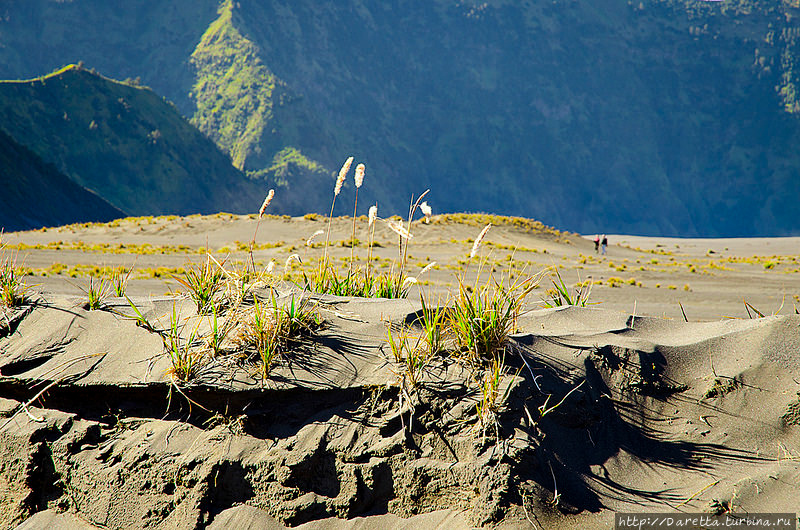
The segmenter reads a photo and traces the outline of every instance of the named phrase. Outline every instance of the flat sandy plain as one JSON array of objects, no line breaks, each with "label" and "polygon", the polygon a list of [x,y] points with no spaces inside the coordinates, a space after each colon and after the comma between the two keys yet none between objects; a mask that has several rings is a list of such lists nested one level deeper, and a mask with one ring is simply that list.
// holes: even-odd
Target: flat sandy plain
[{"label": "flat sandy plain", "polygon": [[[233,352],[209,359],[194,382],[177,386],[169,376],[170,362],[160,336],[135,325],[127,301],[110,297],[103,311],[88,311],[82,305],[88,277],[116,267],[133,267],[128,293],[145,316],[165,328],[173,309],[207,332],[210,318],[196,315],[175,278],[191,263],[203,263],[207,251],[223,264],[244,263],[257,221],[254,216],[210,216],[140,218],[3,235],[5,251],[28,270],[36,304],[4,312],[0,332],[0,516],[1,525],[133,528],[148,527],[461,528],[476,526],[511,528],[612,528],[614,512],[795,512],[800,498],[800,315],[800,238],[684,239],[612,235],[606,256],[596,255],[591,238],[557,231],[528,220],[476,215],[444,215],[413,225],[408,255],[411,277],[434,261],[405,299],[396,301],[314,296],[326,325],[281,361],[267,380]],[[487,372],[444,358],[430,359],[416,386],[410,386],[386,347],[386,327],[417,326],[420,293],[444,304],[462,275],[467,285],[503,275],[534,275],[549,269],[531,295],[508,347],[495,422],[481,430],[476,408]],[[309,218],[265,217],[259,225],[254,260],[261,269],[274,260],[278,295],[285,302],[296,287],[284,280],[318,264],[325,235],[306,240],[328,222]],[[592,284],[588,306],[544,309],[556,266],[567,285]],[[375,232],[375,270],[397,268],[397,236],[379,219]],[[334,219],[329,253],[347,270],[352,219]],[[488,222],[493,224],[474,259],[468,258],[474,239]],[[368,250],[363,243],[354,249],[356,266],[364,267]],[[359,218],[355,237],[368,240],[366,218]],[[268,301],[270,289],[255,294]]]},{"label": "flat sandy plain", "polygon": [[[594,281],[590,301],[600,307],[642,315],[684,319],[680,305],[690,321],[749,317],[745,301],[764,314],[793,313],[800,302],[800,237],[717,239],[659,238],[611,234],[606,256],[595,254],[592,236],[557,232],[530,221],[479,215],[436,216],[430,225],[415,221],[410,250],[411,275],[432,261],[438,263],[408,295],[418,300],[420,288],[434,296],[455,288],[457,275],[464,273],[471,280],[484,258],[495,272],[509,271],[511,263],[531,274],[557,266],[569,286],[590,278]],[[202,261],[207,247],[218,260],[245,261],[248,253],[234,250],[251,242],[256,224],[254,217],[221,214],[213,216],[134,218],[106,224],[66,226],[39,231],[4,234],[3,241],[18,254],[16,260],[37,273],[30,281],[44,291],[79,294],[95,267],[134,267],[130,293],[161,295],[179,289],[172,277],[179,268]],[[318,262],[325,235],[314,237],[315,248],[306,247],[306,240],[317,231],[326,229],[326,221],[318,219],[264,217],[258,231],[258,245],[271,247],[254,251],[254,258],[263,265],[274,259],[277,273],[283,273],[286,258],[297,253],[309,268]],[[377,270],[388,270],[397,263],[397,236],[379,221],[374,238],[382,246],[373,252],[381,261]],[[352,218],[337,218],[332,226],[331,254],[339,259],[344,271],[351,249],[340,245],[351,237]],[[494,221],[477,258],[465,264],[474,240],[485,224]],[[358,220],[356,237],[364,242],[368,239],[366,217]],[[356,264],[363,267],[368,250],[363,245],[356,249]],[[545,298],[552,281],[543,279],[538,298]],[[537,296],[533,296],[531,308],[536,306]]]}]

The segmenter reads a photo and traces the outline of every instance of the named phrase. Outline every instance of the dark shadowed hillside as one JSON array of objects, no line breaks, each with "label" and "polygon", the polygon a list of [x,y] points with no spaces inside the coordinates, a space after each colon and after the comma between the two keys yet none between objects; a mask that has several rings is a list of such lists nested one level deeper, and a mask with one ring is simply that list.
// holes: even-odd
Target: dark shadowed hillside
[{"label": "dark shadowed hillside", "polygon": [[431,202],[438,211],[481,210],[529,216],[570,230],[689,235],[800,234],[800,155],[794,147],[800,139],[797,2],[766,0],[646,0],[570,0],[559,2],[471,2],[444,0],[394,3],[247,0],[161,3],[142,1],[122,6],[40,0],[11,0],[4,5],[0,27],[0,77],[30,77],[79,60],[113,78],[137,77],[168,99],[263,187],[281,185],[284,199],[275,207],[291,213],[326,210],[329,178],[349,153],[368,165],[363,205],[378,199],[383,213],[403,211],[409,194],[431,187]]},{"label": "dark shadowed hillside", "polygon": [[58,171],[53,165],[44,163],[39,157],[14,141],[7,135],[0,130],[0,214],[0,231],[11,231],[89,221],[107,221],[124,216],[122,212],[115,208],[96,195],[79,186]]},{"label": "dark shadowed hillside", "polygon": [[148,89],[118,83],[77,67],[66,67],[58,72],[28,81],[0,82],[0,127],[79,184],[93,191],[127,214],[216,212],[221,210],[242,212],[256,209],[264,192],[231,166],[229,159],[180,115],[174,107]]}]

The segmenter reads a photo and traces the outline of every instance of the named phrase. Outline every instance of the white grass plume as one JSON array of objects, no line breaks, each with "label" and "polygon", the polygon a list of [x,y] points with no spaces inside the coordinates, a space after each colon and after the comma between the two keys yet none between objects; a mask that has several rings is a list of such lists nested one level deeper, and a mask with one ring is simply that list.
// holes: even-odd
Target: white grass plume
[{"label": "white grass plume", "polygon": [[486,227],[485,226],[478,236],[475,241],[468,258],[473,258],[477,253],[480,246],[487,233],[492,226],[490,222]]},{"label": "white grass plume", "polygon": [[274,189],[270,189],[259,211],[259,219],[261,219],[264,213],[264,212],[271,202],[273,200],[275,193]]},{"label": "white grass plume", "polygon": [[362,162],[356,166],[354,179],[356,188],[360,188],[363,182],[364,177],[365,173],[365,166]]},{"label": "white grass plume", "polygon": [[425,222],[428,223],[430,222],[430,218],[432,214],[432,208],[428,205],[426,201],[420,204],[420,209],[423,214],[425,217]]},{"label": "white grass plume", "polygon": [[368,228],[372,228],[377,218],[377,214],[378,210],[377,205],[374,205],[369,208],[368,219]]},{"label": "white grass plume", "polygon": [[324,230],[318,230],[312,234],[307,240],[306,242],[306,246],[311,246],[312,243],[315,237],[324,234]]},{"label": "white grass plume", "polygon": [[345,180],[347,174],[349,170],[354,159],[351,155],[345,162],[339,172],[334,190],[334,196],[338,196],[341,191],[342,186]]},{"label": "white grass plume", "polygon": [[397,234],[401,237],[407,240],[413,238],[413,235],[401,224],[391,220],[386,221],[388,227]]}]

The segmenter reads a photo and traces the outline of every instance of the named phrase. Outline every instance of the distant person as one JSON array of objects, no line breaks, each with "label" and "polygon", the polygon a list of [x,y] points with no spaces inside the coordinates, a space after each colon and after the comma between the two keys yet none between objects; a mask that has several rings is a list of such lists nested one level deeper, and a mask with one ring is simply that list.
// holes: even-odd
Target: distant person
[{"label": "distant person", "polygon": [[608,242],[607,236],[604,234],[602,237],[601,246],[602,244],[602,255],[606,255],[607,248]]},{"label": "distant person", "polygon": [[600,240],[600,236],[598,235],[596,235],[594,239],[595,253],[598,254],[599,252]]}]

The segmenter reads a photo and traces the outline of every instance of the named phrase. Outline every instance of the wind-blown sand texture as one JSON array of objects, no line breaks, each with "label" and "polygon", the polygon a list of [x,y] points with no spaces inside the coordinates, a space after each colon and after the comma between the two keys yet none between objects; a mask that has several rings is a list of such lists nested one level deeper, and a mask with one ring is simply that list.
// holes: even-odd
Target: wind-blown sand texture
[{"label": "wind-blown sand texture", "polygon": [[[375,300],[305,294],[317,304],[325,325],[299,342],[265,380],[254,362],[229,353],[210,360],[191,384],[173,384],[161,336],[137,326],[127,300],[109,297],[103,310],[88,311],[79,288],[86,280],[49,276],[36,278],[35,303],[4,312],[0,320],[0,516],[3,526],[88,528],[265,527],[356,528],[613,527],[613,512],[796,511],[800,490],[800,318],[794,314],[793,297],[798,294],[796,239],[752,241],[657,240],[612,236],[608,257],[595,256],[590,240],[542,228],[499,223],[488,232],[482,254],[489,257],[481,274],[508,266],[507,254],[535,271],[552,263],[567,266],[560,274],[570,283],[592,274],[594,307],[541,308],[549,278],[532,296],[507,349],[501,391],[503,402],[496,427],[481,430],[476,409],[480,373],[444,356],[430,362],[415,390],[399,384],[403,373],[386,344],[386,325],[418,327],[420,304],[416,289],[406,300]],[[4,235],[9,245],[61,242],[60,249],[20,249],[17,259],[42,272],[53,264],[131,264],[136,255],[136,267],[180,266],[203,255],[102,253],[89,245],[184,245],[214,249],[250,239],[252,219],[220,216],[119,223]],[[418,287],[433,298],[452,290],[453,274],[476,275],[478,263],[464,261],[484,221],[466,217],[458,223],[415,224],[411,248],[415,271],[434,259],[441,265]],[[183,337],[211,326],[184,295],[168,295],[162,279],[144,278],[131,282],[131,299],[156,327],[168,328],[173,308],[181,317]],[[303,246],[321,222],[301,219],[268,219],[259,230],[266,242],[285,241],[281,246],[255,251],[261,264],[298,252],[307,265],[322,251]],[[398,250],[390,231],[380,227],[378,257],[391,258]],[[302,295],[295,286],[277,283],[281,302]],[[349,220],[337,220],[334,242],[349,238]],[[749,318],[742,298],[768,316]],[[254,294],[268,304],[274,291],[265,287]],[[350,248],[335,247],[335,256],[349,256]],[[608,286],[615,275],[623,278],[622,286]],[[633,274],[642,287],[625,283]]]}]

